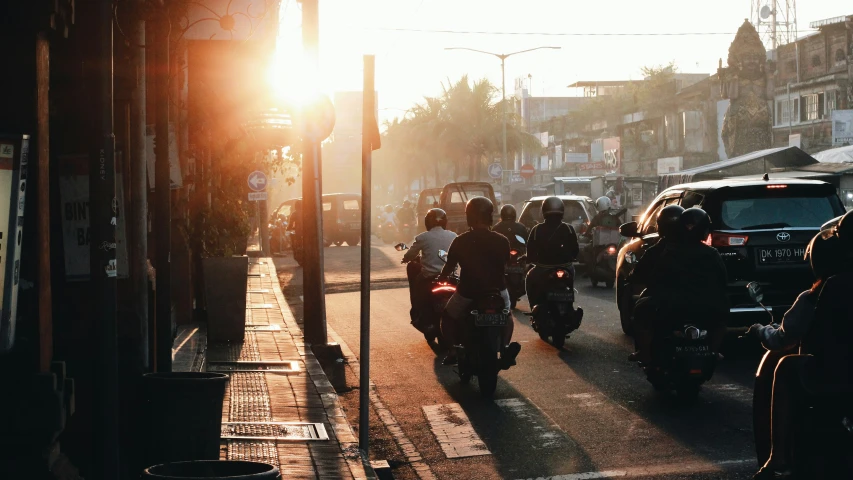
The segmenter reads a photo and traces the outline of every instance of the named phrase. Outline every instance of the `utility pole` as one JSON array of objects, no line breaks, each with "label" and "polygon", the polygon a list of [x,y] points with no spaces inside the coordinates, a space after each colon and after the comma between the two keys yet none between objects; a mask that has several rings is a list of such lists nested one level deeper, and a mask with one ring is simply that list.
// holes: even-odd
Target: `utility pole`
[{"label": "utility pole", "polygon": [[170,20],[166,4],[160,4],[157,22],[158,33],[154,42],[154,49],[156,69],[156,89],[155,110],[156,114],[155,147],[155,186],[154,213],[156,257],[155,265],[156,273],[156,371],[161,372],[171,372],[172,361],[171,302],[170,230],[171,226],[169,141],[169,42]]},{"label": "utility pole", "polygon": [[90,200],[90,277],[92,292],[91,305],[95,328],[97,356],[95,367],[93,402],[95,450],[94,454],[95,478],[101,480],[111,480],[119,477],[119,423],[118,368],[116,293],[116,216],[126,212],[118,212],[115,184],[115,138],[113,128],[113,8],[112,0],[99,0],[99,74],[97,83],[98,119],[95,123],[99,131],[90,154],[89,178]]},{"label": "utility pole", "polygon": [[[320,144],[321,140],[310,133],[311,127],[306,121],[312,116],[307,112],[302,112],[303,134],[302,170],[303,190],[302,213],[304,260],[303,269],[304,327],[305,342],[313,345],[326,345],[327,338],[324,291],[323,260],[323,251],[322,186]],[[304,52],[305,68],[303,75],[315,75],[319,69],[319,0],[302,0],[302,36]]]}]

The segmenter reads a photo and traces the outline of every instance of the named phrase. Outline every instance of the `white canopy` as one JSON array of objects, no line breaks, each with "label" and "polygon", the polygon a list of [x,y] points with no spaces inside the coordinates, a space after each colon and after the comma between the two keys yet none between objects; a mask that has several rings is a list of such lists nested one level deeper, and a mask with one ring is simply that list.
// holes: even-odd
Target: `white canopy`
[{"label": "white canopy", "polygon": [[853,145],[850,145],[827,150],[814,154],[813,157],[822,163],[849,163],[853,162]]}]

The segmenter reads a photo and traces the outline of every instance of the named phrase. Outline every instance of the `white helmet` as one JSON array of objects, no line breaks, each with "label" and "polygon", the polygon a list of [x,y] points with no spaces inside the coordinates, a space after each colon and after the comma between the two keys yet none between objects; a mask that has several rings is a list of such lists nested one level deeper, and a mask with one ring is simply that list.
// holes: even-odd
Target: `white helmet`
[{"label": "white helmet", "polygon": [[608,211],[612,205],[611,199],[606,196],[602,196],[597,199],[595,203],[597,210],[600,212]]}]

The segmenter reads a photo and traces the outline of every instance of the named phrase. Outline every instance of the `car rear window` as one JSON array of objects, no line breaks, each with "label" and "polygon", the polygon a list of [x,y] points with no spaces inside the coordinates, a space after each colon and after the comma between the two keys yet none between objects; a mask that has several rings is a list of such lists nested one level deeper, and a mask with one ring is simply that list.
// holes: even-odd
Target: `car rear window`
[{"label": "car rear window", "polygon": [[322,205],[323,211],[331,211],[332,209],[332,203],[330,202],[324,202]]},{"label": "car rear window", "polygon": [[450,203],[467,203],[468,200],[474,197],[481,196],[488,198],[492,197],[485,189],[474,187],[461,188],[462,192],[461,193],[458,189],[451,192]]},{"label": "car rear window", "polygon": [[[588,220],[586,213],[581,204],[575,200],[564,200],[565,213],[564,211],[563,221],[576,227]],[[541,213],[542,200],[530,201],[525,208],[519,223],[531,226],[535,224],[543,221]]]},{"label": "car rear window", "polygon": [[358,200],[347,200],[343,202],[344,211],[345,210],[359,210],[359,204]]},{"label": "car rear window", "polygon": [[721,228],[726,229],[750,229],[800,227],[819,227],[825,222],[837,215],[833,206],[834,197],[822,197],[795,196],[791,197],[745,198],[723,201],[721,207]]}]

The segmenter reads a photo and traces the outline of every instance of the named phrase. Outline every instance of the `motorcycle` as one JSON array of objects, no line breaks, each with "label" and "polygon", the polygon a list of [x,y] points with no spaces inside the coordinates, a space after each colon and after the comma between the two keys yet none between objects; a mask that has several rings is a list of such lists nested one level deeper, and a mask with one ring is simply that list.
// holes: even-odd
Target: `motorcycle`
[{"label": "motorcycle", "polygon": [[398,228],[398,235],[400,240],[404,242],[409,241],[416,235],[415,231],[416,227],[414,224],[406,223],[401,223]]},{"label": "motorcycle", "polygon": [[280,216],[275,219],[273,223],[269,224],[269,241],[271,252],[276,253],[284,252],[288,247],[288,240],[287,231],[288,223],[286,217]]},{"label": "motorcycle", "polygon": [[695,400],[702,385],[712,377],[716,367],[717,355],[711,349],[707,331],[701,329],[690,323],[685,323],[680,327],[676,328],[664,335],[657,335],[652,344],[652,361],[648,364],[641,364],[647,379],[657,391],[664,391],[675,390],[677,397],[686,402],[691,402]]},{"label": "motorcycle", "polygon": [[622,237],[617,228],[598,226],[593,229],[592,234],[592,240],[588,249],[590,249],[586,263],[587,267],[587,273],[593,287],[597,287],[599,282],[603,282],[607,288],[613,288],[615,281],[616,273],[617,255]]},{"label": "motorcycle", "polygon": [[[792,467],[796,478],[849,478],[853,477],[849,464],[844,463],[853,448],[853,391],[840,392],[811,395],[806,399],[803,410],[796,416],[797,424],[791,431],[793,439],[790,452],[786,452],[786,457],[793,460]],[[777,352],[767,350],[757,369],[753,400],[753,426],[758,464],[763,465],[769,457],[771,448],[771,415],[769,409],[771,402],[773,375],[759,375],[764,368],[774,369],[780,359],[791,352],[787,351]],[[763,292],[758,282],[750,282],[747,286],[750,297],[767,312],[771,319],[770,324],[778,328],[772,312],[763,305]]]},{"label": "motorcycle", "polygon": [[477,376],[481,395],[488,398],[494,394],[497,384],[497,379],[500,368],[498,357],[502,346],[503,333],[508,322],[512,321],[510,310],[506,309],[503,298],[497,290],[481,295],[474,299],[473,309],[465,320],[460,326],[460,332],[462,344],[456,346],[458,363],[458,374],[463,384],[469,383],[472,377]]},{"label": "motorcycle", "polygon": [[389,221],[381,221],[377,226],[377,231],[376,235],[387,244],[393,243],[395,238],[397,235],[397,231],[395,226],[393,222]]},{"label": "motorcycle", "polygon": [[[435,277],[429,282],[430,295],[429,300],[418,313],[418,319],[412,322],[413,326],[424,335],[427,343],[431,344],[434,342],[444,349],[446,346],[441,333],[440,326],[442,313],[451,296],[455,293],[459,278],[452,274],[447,280],[439,280]],[[406,244],[401,243],[394,246],[397,251],[403,251],[409,248]],[[418,257],[411,262],[420,262],[420,257]]]},{"label": "motorcycle", "polygon": [[574,281],[575,271],[573,266],[563,266],[550,269],[545,294],[545,302],[532,307],[531,314],[531,326],[539,335],[541,339],[547,342],[551,339],[550,343],[559,349],[563,347],[566,339],[570,333],[579,328],[583,317],[583,311],[582,307],[572,308],[575,298]]},{"label": "motorcycle", "polygon": [[526,258],[522,250],[526,245],[525,240],[520,236],[516,235],[515,237],[522,247],[518,249],[510,249],[510,258],[507,263],[505,269],[505,275],[507,286],[511,301],[511,308],[515,309],[518,300],[526,294],[525,277],[527,271]]}]

